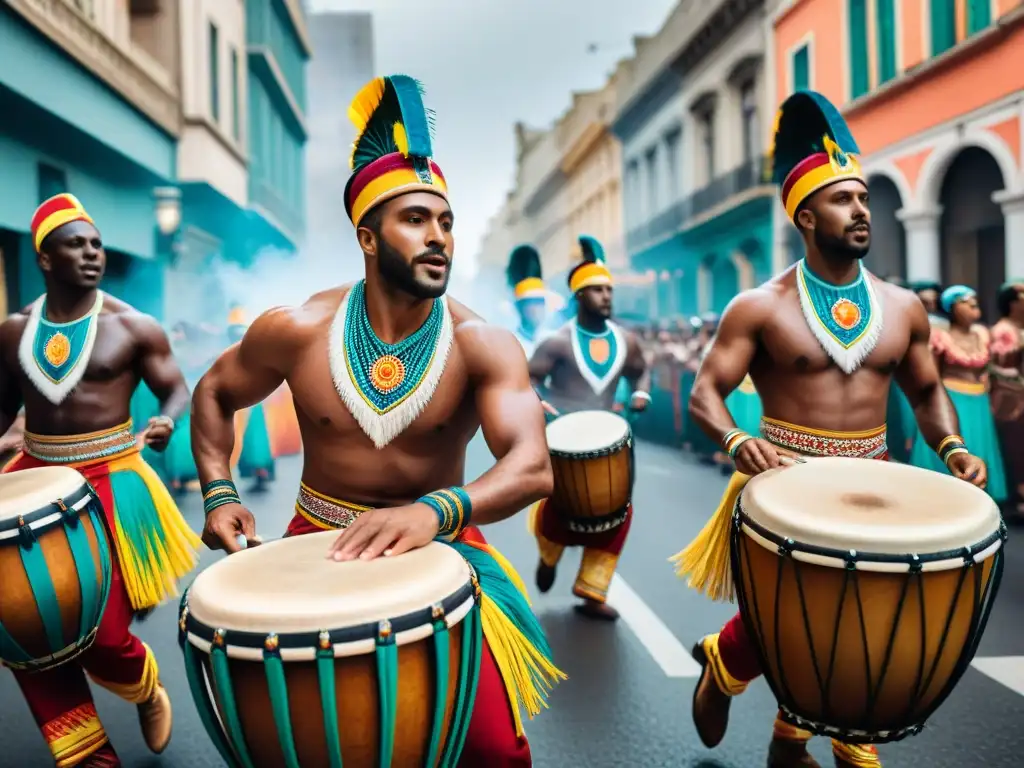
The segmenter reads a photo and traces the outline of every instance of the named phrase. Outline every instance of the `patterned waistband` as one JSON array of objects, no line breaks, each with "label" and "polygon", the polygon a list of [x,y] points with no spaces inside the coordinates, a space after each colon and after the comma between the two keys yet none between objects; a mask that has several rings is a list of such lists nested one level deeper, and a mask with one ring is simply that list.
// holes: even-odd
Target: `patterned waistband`
[{"label": "patterned waistband", "polygon": [[24,432],[24,452],[30,456],[49,463],[72,465],[111,459],[139,450],[130,420],[115,427],[86,434],[54,436]]},{"label": "patterned waistband", "polygon": [[773,419],[764,416],[761,421],[761,434],[764,439],[778,446],[809,456],[851,457],[858,458],[883,458],[888,454],[886,426],[859,432],[839,432],[802,427]]},{"label": "patterned waistband", "polygon": [[361,513],[372,508],[338,500],[320,493],[310,488],[305,483],[301,483],[295,507],[296,512],[311,523],[323,529],[342,529],[350,526]]},{"label": "patterned waistband", "polygon": [[967,395],[985,395],[988,391],[988,386],[986,382],[973,382],[955,379],[944,378],[943,383],[947,390]]}]

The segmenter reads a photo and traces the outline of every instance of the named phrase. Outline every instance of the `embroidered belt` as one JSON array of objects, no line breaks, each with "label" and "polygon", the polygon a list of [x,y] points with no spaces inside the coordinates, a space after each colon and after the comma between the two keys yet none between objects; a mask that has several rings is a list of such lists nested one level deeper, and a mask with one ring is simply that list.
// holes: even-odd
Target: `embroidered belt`
[{"label": "embroidered belt", "polygon": [[102,460],[110,460],[139,449],[130,420],[113,428],[84,434],[56,436],[24,432],[24,452],[34,458],[53,464],[79,464]]},{"label": "embroidered belt", "polygon": [[802,454],[813,456],[846,457],[877,459],[886,458],[888,453],[886,426],[882,426],[874,429],[857,432],[841,432],[808,428],[769,418],[763,416],[760,427],[761,434],[764,439],[778,446]]},{"label": "embroidered belt", "polygon": [[372,508],[364,506],[352,504],[326,496],[310,488],[305,483],[301,483],[295,507],[297,513],[316,526],[326,529],[343,529],[352,524],[359,515]]}]

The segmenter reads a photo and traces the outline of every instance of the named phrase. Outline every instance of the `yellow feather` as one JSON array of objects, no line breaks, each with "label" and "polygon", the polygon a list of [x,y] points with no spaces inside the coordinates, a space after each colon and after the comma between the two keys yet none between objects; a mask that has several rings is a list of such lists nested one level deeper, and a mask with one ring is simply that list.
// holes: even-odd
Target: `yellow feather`
[{"label": "yellow feather", "polygon": [[396,146],[403,157],[409,157],[408,139],[403,123],[396,122],[393,127],[393,137]]},{"label": "yellow feather", "polygon": [[357,131],[352,147],[352,155],[350,159],[350,168],[354,165],[354,158],[355,148],[374,113],[382,101],[385,91],[385,79],[381,77],[370,81],[359,91],[350,104],[348,110],[348,116]]}]

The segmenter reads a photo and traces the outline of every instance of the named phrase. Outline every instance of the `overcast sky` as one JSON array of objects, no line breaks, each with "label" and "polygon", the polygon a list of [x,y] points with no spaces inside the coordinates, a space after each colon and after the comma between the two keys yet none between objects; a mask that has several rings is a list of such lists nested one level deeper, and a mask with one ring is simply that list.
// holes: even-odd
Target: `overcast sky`
[{"label": "overcast sky", "polygon": [[[427,105],[438,113],[435,157],[449,181],[452,205],[457,217],[457,253],[463,262],[475,255],[489,218],[500,206],[514,176],[514,123],[519,119],[537,127],[551,124],[569,105],[572,91],[599,88],[618,59],[631,54],[631,36],[656,32],[676,0],[453,0],[310,0],[311,11],[373,11],[377,73],[382,74],[406,73],[424,82]],[[599,51],[588,54],[588,44],[598,43]]]}]

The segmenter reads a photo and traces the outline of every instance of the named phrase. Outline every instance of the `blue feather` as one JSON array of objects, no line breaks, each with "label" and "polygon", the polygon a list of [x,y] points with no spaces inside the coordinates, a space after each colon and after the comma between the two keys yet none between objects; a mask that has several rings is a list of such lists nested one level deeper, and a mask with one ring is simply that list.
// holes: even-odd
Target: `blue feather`
[{"label": "blue feather", "polygon": [[431,126],[432,119],[423,103],[423,89],[421,83],[411,77],[403,75],[393,75],[388,78],[396,94],[407,139],[410,156],[428,158],[432,156]]}]

